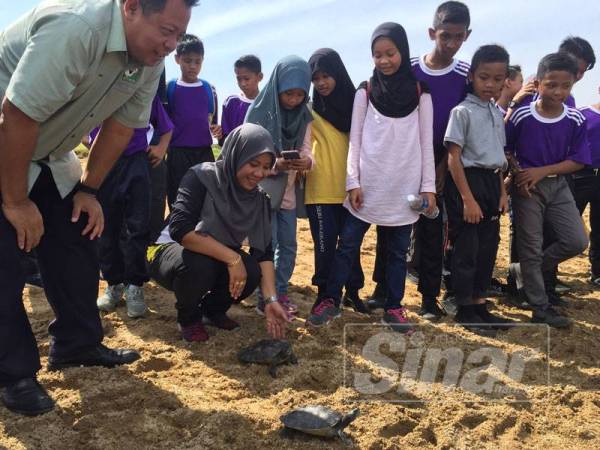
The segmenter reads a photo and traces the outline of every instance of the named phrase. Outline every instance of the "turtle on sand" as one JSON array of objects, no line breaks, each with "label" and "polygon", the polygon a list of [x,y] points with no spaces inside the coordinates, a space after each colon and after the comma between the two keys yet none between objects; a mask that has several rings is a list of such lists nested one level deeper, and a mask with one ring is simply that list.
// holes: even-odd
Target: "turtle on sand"
[{"label": "turtle on sand", "polygon": [[343,431],[350,423],[356,419],[359,414],[359,409],[357,408],[344,415],[327,407],[318,405],[314,406],[308,406],[295,409],[285,414],[280,418],[285,428],[296,430],[312,435],[324,437],[338,437],[347,445],[351,445],[352,443],[349,437]]},{"label": "turtle on sand", "polygon": [[242,349],[238,352],[238,359],[244,363],[251,363],[269,365],[269,372],[272,377],[276,379],[276,372],[277,366],[285,364],[297,364],[297,360],[288,341],[265,339]]}]

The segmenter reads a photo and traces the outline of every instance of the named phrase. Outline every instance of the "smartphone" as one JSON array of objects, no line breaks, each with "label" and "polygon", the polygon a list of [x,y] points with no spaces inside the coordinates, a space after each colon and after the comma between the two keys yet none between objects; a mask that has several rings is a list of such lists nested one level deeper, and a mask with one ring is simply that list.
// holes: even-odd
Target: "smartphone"
[{"label": "smartphone", "polygon": [[281,153],[284,159],[287,160],[296,160],[300,159],[300,156],[299,151],[295,150],[290,150],[286,151],[282,151]]}]

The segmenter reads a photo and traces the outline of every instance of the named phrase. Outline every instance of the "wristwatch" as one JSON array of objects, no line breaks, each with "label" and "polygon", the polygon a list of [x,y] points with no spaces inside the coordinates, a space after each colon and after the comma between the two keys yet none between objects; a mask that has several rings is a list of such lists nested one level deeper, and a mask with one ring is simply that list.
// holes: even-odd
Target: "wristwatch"
[{"label": "wristwatch", "polygon": [[517,104],[515,101],[511,101],[508,106],[508,109],[514,109]]},{"label": "wristwatch", "polygon": [[276,295],[272,295],[274,296],[266,297],[264,300],[266,305],[270,304],[275,303],[278,301],[278,297]]},{"label": "wristwatch", "polygon": [[78,192],[82,192],[93,196],[97,196],[98,194],[98,189],[93,188],[89,186],[85,185],[79,181],[74,189]]}]

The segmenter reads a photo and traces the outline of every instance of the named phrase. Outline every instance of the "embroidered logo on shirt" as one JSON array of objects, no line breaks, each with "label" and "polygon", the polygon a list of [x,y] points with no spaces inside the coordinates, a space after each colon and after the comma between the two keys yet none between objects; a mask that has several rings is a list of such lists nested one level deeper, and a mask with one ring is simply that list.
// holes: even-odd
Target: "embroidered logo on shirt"
[{"label": "embroidered logo on shirt", "polygon": [[141,72],[139,68],[131,68],[129,69],[128,69],[123,73],[122,80],[131,83],[137,83],[141,75]]}]

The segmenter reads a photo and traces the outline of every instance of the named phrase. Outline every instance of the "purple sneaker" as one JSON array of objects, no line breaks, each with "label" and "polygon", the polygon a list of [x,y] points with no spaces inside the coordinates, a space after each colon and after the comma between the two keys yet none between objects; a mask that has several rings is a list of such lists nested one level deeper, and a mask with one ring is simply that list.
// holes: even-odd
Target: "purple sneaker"
[{"label": "purple sneaker", "polygon": [[413,330],[410,325],[407,317],[407,313],[405,308],[399,307],[401,308],[395,308],[385,311],[384,315],[382,319],[382,323],[391,327],[395,331],[402,333],[407,333],[409,334],[413,332]]},{"label": "purple sneaker", "polygon": [[289,298],[287,294],[281,294],[279,295],[278,296],[278,301],[284,309],[285,310],[287,311],[289,315],[293,315],[297,313],[299,307],[295,304],[290,302]]},{"label": "purple sneaker", "polygon": [[315,306],[313,308],[310,315],[307,320],[307,323],[312,326],[318,327],[323,326],[329,324],[332,320],[341,316],[341,312],[339,308],[335,306],[334,300],[330,298],[324,298]]}]

